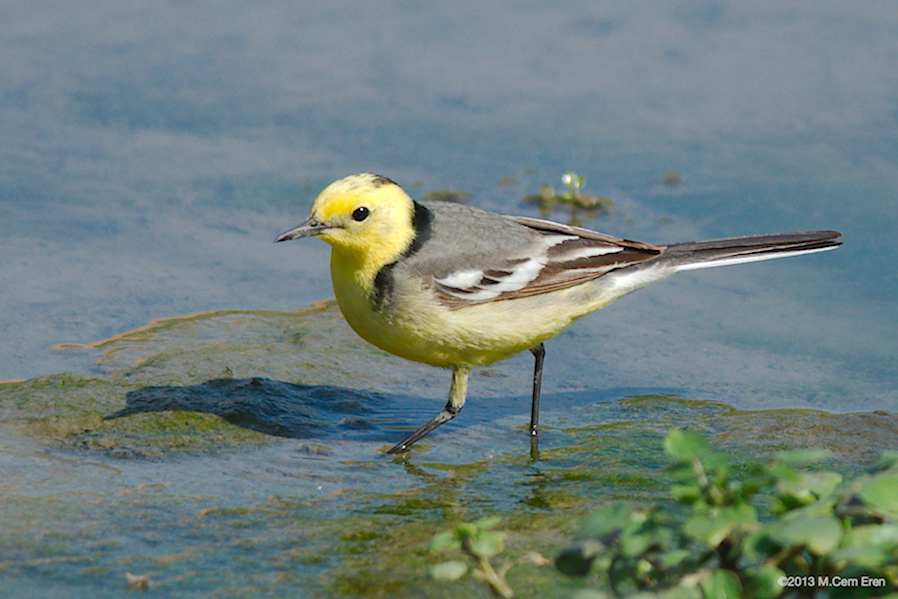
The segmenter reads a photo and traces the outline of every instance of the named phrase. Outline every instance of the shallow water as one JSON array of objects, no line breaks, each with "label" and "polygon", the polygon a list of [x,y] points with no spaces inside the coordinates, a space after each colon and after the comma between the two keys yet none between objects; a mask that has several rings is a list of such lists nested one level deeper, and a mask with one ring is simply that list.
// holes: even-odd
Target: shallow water
[{"label": "shallow water", "polygon": [[[557,551],[582,514],[606,496],[654,496],[661,438],[669,425],[696,426],[748,457],[791,446],[828,445],[844,468],[858,468],[895,444],[898,333],[895,190],[898,186],[898,13],[890,5],[689,3],[539,3],[500,8],[465,2],[442,5],[327,3],[109,3],[11,3],[0,18],[0,379],[23,381],[0,384],[0,595],[20,597],[120,596],[126,573],[149,574],[157,596],[458,596],[426,580],[429,536],[449,523],[492,513],[504,514],[516,550]],[[800,229],[840,229],[846,244],[836,252],[683,275],[635,294],[584,320],[548,344],[540,459],[531,458],[525,437],[531,358],[526,354],[475,372],[466,411],[428,438],[409,460],[390,460],[378,453],[441,409],[449,374],[386,355],[354,337],[332,305],[325,244],[313,240],[273,245],[274,236],[303,220],[317,192],[331,180],[359,171],[375,171],[399,181],[416,197],[446,188],[468,192],[470,205],[535,216],[539,209],[522,199],[571,170],[586,177],[585,192],[612,198],[613,211],[578,214],[585,226],[656,243]],[[546,593],[571,594],[549,572],[520,574]],[[566,222],[572,215],[558,207],[551,217]]]},{"label": "shallow water", "polygon": [[[736,410],[724,404],[621,388],[546,393],[538,453],[527,443],[528,402],[522,396],[498,395],[511,377],[499,367],[473,380],[498,396],[478,402],[416,446],[410,455],[388,459],[382,452],[432,414],[435,403],[403,390],[422,386],[432,372],[389,357],[356,338],[331,302],[296,312],[212,312],[159,322],[96,345],[102,372],[48,376],[0,385],[0,414],[4,435],[0,449],[0,530],[0,588],[7,596],[118,596],[131,575],[147,576],[156,596],[457,596],[458,587],[435,585],[426,578],[427,567],[440,559],[426,551],[431,535],[453,523],[489,515],[503,515],[513,557],[534,550],[553,556],[589,508],[611,498],[663,498],[657,472],[669,463],[660,450],[665,431],[674,426],[700,430],[743,459],[763,459],[780,450],[823,446],[834,452],[829,466],[852,472],[869,465],[898,440],[898,420],[891,412],[835,414],[817,410]],[[560,580],[550,569],[518,568],[510,582],[546,596],[568,596],[580,583]],[[264,374],[246,376],[247,365],[265,362]],[[361,386],[356,373],[367,373]]]}]

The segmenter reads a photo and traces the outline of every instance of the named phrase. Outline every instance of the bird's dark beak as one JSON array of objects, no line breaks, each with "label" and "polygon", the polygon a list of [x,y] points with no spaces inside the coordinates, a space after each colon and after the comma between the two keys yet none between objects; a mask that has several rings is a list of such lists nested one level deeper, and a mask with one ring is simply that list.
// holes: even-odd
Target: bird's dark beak
[{"label": "bird's dark beak", "polygon": [[276,238],[274,242],[279,242],[316,235],[325,230],[334,228],[317,221],[311,217],[299,225],[283,233]]}]

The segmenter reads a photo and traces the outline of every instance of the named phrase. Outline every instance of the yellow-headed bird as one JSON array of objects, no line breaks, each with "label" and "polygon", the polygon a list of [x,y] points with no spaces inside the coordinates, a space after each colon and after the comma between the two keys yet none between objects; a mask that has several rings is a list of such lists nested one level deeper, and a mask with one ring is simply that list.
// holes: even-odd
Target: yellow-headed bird
[{"label": "yellow-headed bird", "polygon": [[316,235],[332,245],[331,274],[337,302],[349,325],[366,341],[403,358],[453,370],[448,403],[441,413],[387,452],[399,453],[444,422],[453,418],[464,406],[469,371],[529,349],[535,356],[530,432],[537,436],[539,395],[545,341],[569,327],[576,319],[603,307],[622,296],[681,271],[831,250],[842,244],[836,231],[801,232],[661,245],[630,241],[581,228],[533,218],[506,216],[444,201],[414,201],[398,184],[385,177],[368,173],[350,176],[332,183],[317,196],[308,219],[278,237],[276,242]]}]

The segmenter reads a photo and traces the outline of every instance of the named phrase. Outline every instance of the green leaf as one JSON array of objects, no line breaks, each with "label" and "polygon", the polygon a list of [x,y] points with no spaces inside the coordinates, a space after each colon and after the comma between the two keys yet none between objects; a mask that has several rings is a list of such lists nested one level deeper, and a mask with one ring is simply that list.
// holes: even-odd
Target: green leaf
[{"label": "green leaf", "polygon": [[887,549],[893,549],[898,548],[898,525],[894,524],[884,524],[880,525],[866,525],[854,527],[846,533],[842,543],[843,546],[859,545],[866,546],[881,546]]},{"label": "green leaf", "polygon": [[490,558],[496,556],[504,550],[504,541],[507,536],[505,532],[491,532],[485,531],[469,542],[468,546],[472,554],[478,557],[483,557]]},{"label": "green leaf", "polygon": [[894,451],[884,451],[874,467],[874,470],[878,472],[890,469],[898,469],[898,452]]},{"label": "green leaf", "polygon": [[844,535],[840,547],[828,557],[835,563],[842,561],[855,566],[874,568],[883,565],[888,558],[890,553],[898,549],[898,525],[890,524],[883,525],[864,525],[853,528]]},{"label": "green leaf", "polygon": [[800,545],[805,546],[814,554],[823,555],[828,553],[838,546],[843,534],[843,528],[841,522],[834,516],[830,514],[822,515],[814,515],[803,509],[791,513],[787,516],[772,524],[769,530],[772,537],[779,542],[788,545]]},{"label": "green leaf", "polygon": [[648,593],[635,595],[634,598],[645,599],[702,599],[703,595],[698,586],[688,587],[678,586],[654,595]]},{"label": "green leaf", "polygon": [[610,599],[609,595],[601,591],[594,589],[581,589],[576,591],[572,597],[572,599]]},{"label": "green leaf", "polygon": [[701,489],[698,485],[672,485],[670,491],[674,498],[680,502],[688,505],[696,502],[702,498]]},{"label": "green leaf", "polygon": [[716,570],[708,577],[703,580],[701,584],[702,589],[705,599],[739,599],[743,596],[742,591],[741,584],[737,576],[733,572],[726,570]]},{"label": "green leaf", "polygon": [[725,522],[719,522],[716,518],[706,515],[693,515],[684,523],[683,532],[693,539],[711,548],[715,548],[731,533],[731,528],[729,524]]},{"label": "green leaf", "polygon": [[431,541],[430,548],[431,551],[440,551],[450,549],[457,549],[461,547],[461,543],[453,529],[436,534]]},{"label": "green leaf", "polygon": [[475,527],[482,531],[491,529],[498,525],[503,519],[499,516],[490,516],[478,520],[473,523]]},{"label": "green leaf", "polygon": [[795,466],[799,466],[817,463],[823,461],[831,456],[831,451],[824,449],[806,449],[802,450],[797,450],[780,452],[775,456],[779,461]]},{"label": "green leaf", "polygon": [[885,564],[887,558],[887,554],[882,547],[858,545],[840,548],[834,551],[827,556],[830,561],[840,565],[844,564],[857,567],[868,568],[877,568]]},{"label": "green leaf", "polygon": [[823,497],[835,491],[837,487],[843,482],[843,477],[840,473],[824,471],[826,472],[805,473],[802,478],[809,490],[819,497]]},{"label": "green leaf", "polygon": [[687,535],[711,548],[715,548],[736,530],[749,532],[757,527],[757,513],[753,507],[746,504],[725,508],[716,513],[702,514],[693,515],[683,526],[683,530]]},{"label": "green leaf", "polygon": [[892,514],[898,514],[898,472],[889,471],[885,471],[874,476],[869,479],[860,490],[859,494],[865,503],[883,510]]},{"label": "green leaf", "polygon": [[674,567],[696,554],[694,551],[686,549],[675,549],[663,553],[660,557],[660,564],[667,568]]},{"label": "green leaf", "polygon": [[751,597],[755,599],[773,599],[780,596],[783,592],[783,587],[778,580],[786,574],[781,570],[773,565],[767,565],[747,572],[746,597]]},{"label": "green leaf", "polygon": [[471,523],[460,523],[452,530],[457,538],[462,540],[476,537],[479,533],[478,527]]},{"label": "green leaf", "polygon": [[622,529],[626,527],[629,521],[630,513],[633,509],[632,505],[621,502],[617,502],[606,505],[592,512],[585,522],[578,536],[580,538],[603,538],[612,533],[619,533]]},{"label": "green leaf", "polygon": [[434,566],[430,569],[430,574],[433,579],[445,582],[453,582],[463,577],[468,572],[468,566],[463,562],[454,560],[441,563]]},{"label": "green leaf", "polygon": [[778,485],[780,481],[796,481],[800,480],[800,472],[791,466],[781,462],[773,462],[767,466],[769,472],[776,480]]},{"label": "green leaf", "polygon": [[777,483],[777,492],[784,496],[780,499],[786,505],[794,506],[811,504],[819,498],[832,494],[844,478],[839,474],[834,472],[813,472],[811,473],[800,473],[797,478],[780,479]]},{"label": "green leaf", "polygon": [[673,427],[664,442],[664,448],[668,455],[677,461],[684,462],[704,458],[710,454],[710,449],[705,439],[699,434],[690,432],[686,432]]},{"label": "green leaf", "polygon": [[702,459],[703,462],[707,470],[713,474],[715,478],[720,479],[721,482],[726,479],[729,472],[729,461],[726,455],[721,453],[711,452],[709,451]]},{"label": "green leaf", "polygon": [[647,549],[653,545],[655,540],[652,534],[646,533],[634,533],[621,536],[621,541],[620,550],[622,554],[628,557],[637,557],[643,554]]}]

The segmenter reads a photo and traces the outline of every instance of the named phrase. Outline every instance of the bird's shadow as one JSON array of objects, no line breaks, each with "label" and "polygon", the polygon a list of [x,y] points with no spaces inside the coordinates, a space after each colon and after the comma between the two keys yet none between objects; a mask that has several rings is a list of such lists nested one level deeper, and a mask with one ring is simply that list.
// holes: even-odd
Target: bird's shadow
[{"label": "bird's shadow", "polygon": [[372,440],[383,437],[385,424],[396,421],[396,413],[390,414],[383,408],[391,402],[388,397],[377,393],[340,387],[300,385],[264,378],[233,379],[229,378],[211,380],[190,386],[164,386],[148,387],[129,392],[125,397],[126,407],[104,417],[106,421],[142,413],[172,411],[192,411],[216,415],[237,426],[270,435],[298,439],[329,437],[333,435],[350,436],[357,440]]},{"label": "bird's shadow", "polygon": [[[146,387],[127,393],[124,408],[106,416],[103,420],[111,420],[143,413],[174,411],[190,411],[215,415],[239,427],[274,436],[296,439],[337,439],[363,441],[397,442],[406,434],[434,416],[443,404],[441,400],[423,400],[419,397],[380,393],[343,387],[302,385],[265,378],[223,378],[186,386],[162,386]],[[498,416],[520,413],[520,428],[525,427],[529,414],[529,397],[508,396],[489,399],[488,405],[465,413],[464,424],[455,420],[448,427],[488,424]],[[635,390],[614,389],[599,393],[595,391],[564,392],[548,396],[555,412],[562,415],[579,406],[612,401],[632,394]],[[448,432],[442,428],[436,434]]]}]

